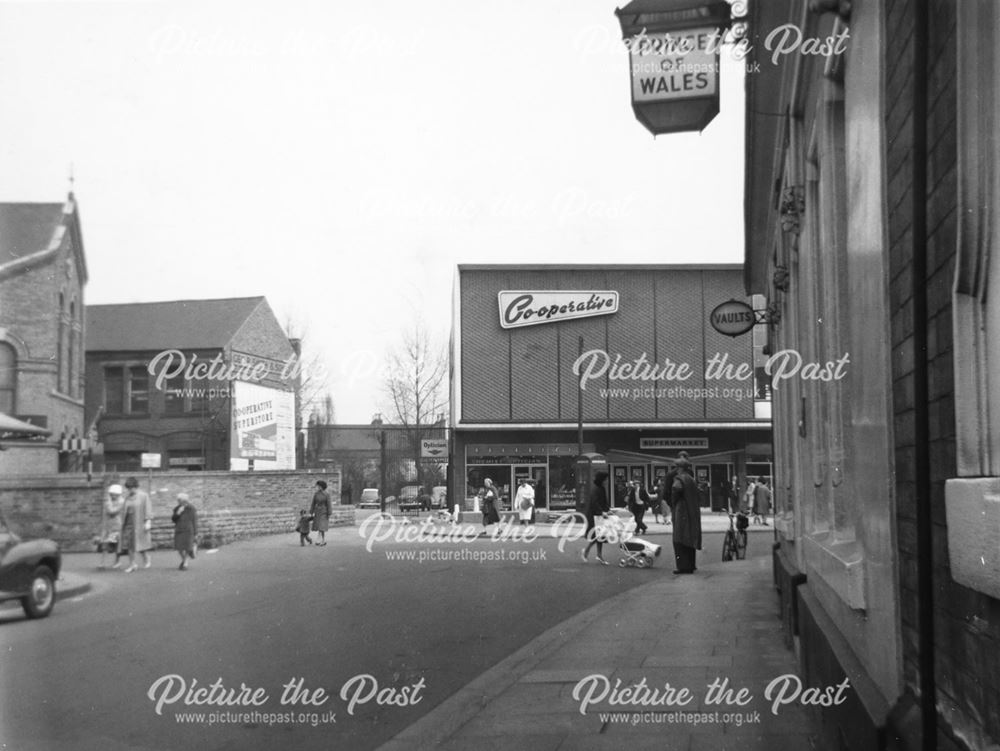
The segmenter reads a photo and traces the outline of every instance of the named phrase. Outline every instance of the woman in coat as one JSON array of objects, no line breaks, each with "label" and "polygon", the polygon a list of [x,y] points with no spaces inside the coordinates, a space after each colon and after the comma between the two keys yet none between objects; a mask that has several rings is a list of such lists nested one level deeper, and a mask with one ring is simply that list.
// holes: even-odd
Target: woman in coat
[{"label": "woman in coat", "polygon": [[581,551],[581,557],[586,563],[591,546],[597,545],[597,560],[604,565],[610,565],[603,557],[603,540],[596,532],[596,516],[606,518],[610,509],[608,498],[604,483],[607,479],[609,473],[599,470],[594,477],[594,485],[584,511],[586,519],[586,531],[585,536],[588,541],[585,549]]},{"label": "woman in coat", "polygon": [[756,519],[760,524],[768,526],[767,517],[769,512],[771,503],[771,491],[767,485],[758,478],[754,484],[753,499],[753,511]]},{"label": "woman in coat", "polygon": [[675,574],[689,574],[696,570],[696,551],[702,548],[702,534],[699,490],[692,473],[692,467],[686,456],[680,456],[675,463],[677,473],[674,478],[671,490],[671,498],[673,529],[673,543],[676,565]]},{"label": "woman in coat", "polygon": [[483,522],[484,530],[490,523],[500,523],[498,509],[500,498],[499,494],[490,477],[484,480],[484,487],[482,491],[483,509]]},{"label": "woman in coat", "polygon": [[319,546],[326,546],[325,533],[328,529],[331,510],[330,497],[326,491],[327,485],[325,481],[320,480],[316,482],[317,489],[313,497],[309,513],[313,516],[313,530],[319,532],[319,540],[316,544]]},{"label": "woman in coat", "polygon": [[152,520],[152,504],[148,494],[140,490],[136,477],[129,477],[125,484],[126,496],[123,508],[119,540],[120,550],[129,554],[130,563],[124,572],[131,573],[137,570],[136,553],[142,554],[144,568],[151,567],[151,556],[149,552],[153,547],[151,536]]},{"label": "woman in coat", "polygon": [[111,568],[117,569],[121,566],[120,559],[122,552],[119,546],[119,541],[121,526],[121,515],[124,505],[122,485],[112,484],[107,488],[107,497],[102,507],[102,516],[100,532],[98,540],[98,550],[101,554],[99,568],[104,570],[107,553],[115,553],[115,561]]},{"label": "woman in coat", "polygon": [[191,504],[187,493],[180,493],[177,497],[177,503],[172,514],[172,520],[174,524],[174,547],[180,555],[181,559],[179,570],[187,570],[187,557],[194,559],[196,554],[195,545],[197,530],[197,514],[195,509]]},{"label": "woman in coat", "polygon": [[527,525],[533,522],[535,503],[535,492],[530,482],[526,479],[524,479],[515,496],[515,504],[521,525]]}]

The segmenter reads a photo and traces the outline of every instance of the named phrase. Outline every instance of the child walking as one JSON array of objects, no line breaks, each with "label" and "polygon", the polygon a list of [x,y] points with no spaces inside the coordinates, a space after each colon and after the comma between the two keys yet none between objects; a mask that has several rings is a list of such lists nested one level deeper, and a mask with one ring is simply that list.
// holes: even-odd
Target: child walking
[{"label": "child walking", "polygon": [[305,510],[303,508],[300,512],[300,517],[296,529],[300,535],[300,545],[304,547],[307,543],[312,546],[313,542],[310,536],[310,526],[314,517]]}]

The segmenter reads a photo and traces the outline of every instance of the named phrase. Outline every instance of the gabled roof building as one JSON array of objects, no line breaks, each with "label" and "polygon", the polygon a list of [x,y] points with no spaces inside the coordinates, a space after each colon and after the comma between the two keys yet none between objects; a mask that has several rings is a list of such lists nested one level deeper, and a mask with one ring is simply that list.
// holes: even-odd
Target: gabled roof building
[{"label": "gabled roof building", "polygon": [[143,454],[158,455],[157,469],[295,469],[296,438],[294,372],[291,363],[297,354],[296,341],[289,340],[264,297],[96,305],[87,309],[87,416],[97,424],[106,471],[132,471],[140,468]]},{"label": "gabled roof building", "polygon": [[87,443],[83,396],[84,288],[88,280],[77,202],[71,192],[64,203],[0,203],[0,450],[0,475],[44,474],[81,469]]}]

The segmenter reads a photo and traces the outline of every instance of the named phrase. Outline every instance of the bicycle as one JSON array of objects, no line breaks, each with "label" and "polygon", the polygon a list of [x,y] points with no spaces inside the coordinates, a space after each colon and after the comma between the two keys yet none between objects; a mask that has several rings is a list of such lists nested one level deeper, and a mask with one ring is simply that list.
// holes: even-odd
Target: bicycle
[{"label": "bicycle", "polygon": [[725,535],[722,554],[722,561],[727,562],[735,559],[742,560],[746,558],[747,540],[747,528],[749,524],[748,518],[742,513],[735,514],[729,513],[730,526]]}]

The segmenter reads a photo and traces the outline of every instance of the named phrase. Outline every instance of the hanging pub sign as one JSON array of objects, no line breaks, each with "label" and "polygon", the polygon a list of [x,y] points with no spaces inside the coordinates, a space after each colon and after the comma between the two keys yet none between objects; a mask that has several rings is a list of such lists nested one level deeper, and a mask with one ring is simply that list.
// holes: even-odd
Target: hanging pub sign
[{"label": "hanging pub sign", "polygon": [[741,335],[749,331],[757,322],[757,314],[751,306],[744,302],[737,300],[729,300],[718,305],[710,313],[710,323],[715,330],[722,334],[733,337]]},{"label": "hanging pub sign", "polygon": [[621,25],[624,41],[629,53],[633,110],[637,119],[654,135],[688,131],[701,131],[719,113],[719,50],[731,20],[730,4],[723,2],[694,2],[690,0],[635,0],[615,11]]}]

